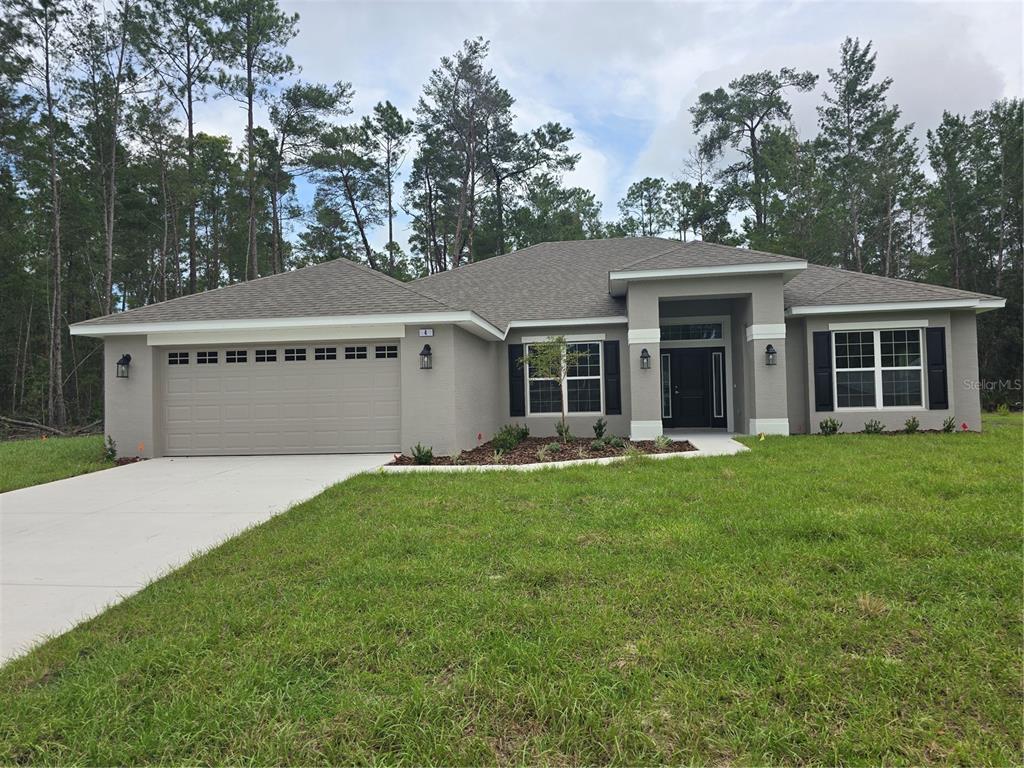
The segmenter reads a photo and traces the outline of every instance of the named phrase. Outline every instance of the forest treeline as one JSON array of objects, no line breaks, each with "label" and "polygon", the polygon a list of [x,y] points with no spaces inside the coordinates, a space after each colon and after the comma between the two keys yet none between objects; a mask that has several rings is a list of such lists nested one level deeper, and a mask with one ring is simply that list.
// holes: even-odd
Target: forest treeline
[{"label": "forest treeline", "polygon": [[[649,235],[714,241],[785,253],[823,264],[1006,296],[1008,309],[980,316],[979,350],[988,403],[1020,401],[1022,257],[1024,246],[1021,100],[1000,101],[971,115],[946,113],[920,143],[889,95],[890,81],[877,75],[872,44],[848,38],[825,75],[788,67],[750,73],[699,96],[690,111],[697,148],[661,177],[636,180],[618,203],[619,219],[604,221],[594,192],[565,183],[578,161],[571,128],[554,122],[519,131],[514,99],[487,65],[488,42],[470,39],[425,75],[421,96],[409,115],[384,100],[365,115],[352,114],[353,86],[344,79],[323,84],[305,79],[287,51],[300,22],[272,0],[0,0],[0,412],[60,427],[94,421],[102,412],[101,344],[66,331],[76,321],[335,258],[353,259],[405,281],[548,240]],[[199,105],[214,98],[237,101],[242,142],[200,131],[195,118]],[[791,121],[790,96],[821,89],[816,135],[800,136]]]}]

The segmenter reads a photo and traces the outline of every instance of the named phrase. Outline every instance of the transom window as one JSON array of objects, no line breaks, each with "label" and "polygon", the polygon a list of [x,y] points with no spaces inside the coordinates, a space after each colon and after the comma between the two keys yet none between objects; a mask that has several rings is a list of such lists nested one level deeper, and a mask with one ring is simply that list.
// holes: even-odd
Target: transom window
[{"label": "transom window", "polygon": [[168,365],[189,365],[189,352],[168,352]]},{"label": "transom window", "polygon": [[660,326],[662,341],[681,341],[698,340],[719,339],[723,338],[723,323],[683,323]]},{"label": "transom window", "polygon": [[286,348],[284,351],[284,361],[287,362],[306,361],[306,348]]},{"label": "transom window", "polygon": [[384,345],[375,347],[375,357],[378,359],[388,359],[397,358],[398,354],[398,349],[397,345]]},{"label": "transom window", "polygon": [[[572,355],[580,355],[573,365],[567,366],[564,384],[556,379],[545,378],[527,364],[528,389],[528,413],[532,415],[561,412],[564,397],[568,413],[598,414],[602,412],[601,379],[601,342],[571,342],[566,344],[566,351]],[[528,359],[531,345],[526,345]]]},{"label": "transom window", "polygon": [[263,363],[276,362],[277,358],[277,351],[274,349],[255,349],[255,363]]},{"label": "transom window", "polygon": [[198,351],[196,354],[196,364],[216,364],[218,361],[218,351]]},{"label": "transom window", "polygon": [[367,346],[347,346],[345,350],[344,356],[346,360],[367,359]]},{"label": "transom window", "polygon": [[891,330],[835,332],[833,336],[834,345],[836,402],[838,408],[880,408],[919,407],[923,406],[923,363],[921,343],[921,331],[917,329],[893,329]]},{"label": "transom window", "polygon": [[314,359],[319,361],[330,360],[337,360],[337,351],[336,347],[319,347],[314,349]]},{"label": "transom window", "polygon": [[227,350],[225,353],[225,362],[229,364],[247,363],[247,350]]}]

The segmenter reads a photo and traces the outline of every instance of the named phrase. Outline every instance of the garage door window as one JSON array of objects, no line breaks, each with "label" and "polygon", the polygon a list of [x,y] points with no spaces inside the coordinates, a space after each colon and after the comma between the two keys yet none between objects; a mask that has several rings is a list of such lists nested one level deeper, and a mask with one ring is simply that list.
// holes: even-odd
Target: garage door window
[{"label": "garage door window", "polygon": [[337,356],[336,347],[321,347],[314,349],[314,359],[319,361],[332,360],[336,360]]},{"label": "garage door window", "polygon": [[367,359],[367,346],[355,346],[353,347],[345,347],[345,360]]},{"label": "garage door window", "polygon": [[198,351],[196,357],[197,364],[217,364],[218,360],[218,351]]},{"label": "garage door window", "polygon": [[168,365],[188,365],[189,361],[189,352],[168,352]]},{"label": "garage door window", "polygon": [[375,357],[378,359],[390,359],[397,358],[398,354],[398,349],[396,345],[385,345],[381,346],[376,346],[375,351]]},{"label": "garage door window", "polygon": [[247,363],[247,350],[228,350],[225,354],[225,362],[228,364],[232,364]]},{"label": "garage door window", "polygon": [[255,352],[255,363],[265,363],[276,362],[277,358],[277,354],[275,349],[257,349]]},{"label": "garage door window", "polygon": [[285,362],[306,361],[306,348],[286,348],[284,351],[284,358]]}]

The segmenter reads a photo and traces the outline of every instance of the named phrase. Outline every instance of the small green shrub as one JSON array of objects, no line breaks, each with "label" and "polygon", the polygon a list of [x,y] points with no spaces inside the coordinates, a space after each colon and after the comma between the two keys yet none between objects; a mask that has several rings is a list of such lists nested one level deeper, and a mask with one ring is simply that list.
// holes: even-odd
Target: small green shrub
[{"label": "small green shrub", "polygon": [[878,419],[872,419],[864,423],[864,432],[868,434],[879,434],[883,432],[883,425]]},{"label": "small green shrub", "polygon": [[590,450],[597,452],[603,451],[606,445],[605,441],[602,439],[596,439],[590,442]]},{"label": "small green shrub", "polygon": [[995,413],[1000,416],[1009,416],[1011,412],[1008,403],[1001,403],[996,407]]},{"label": "small green shrub", "polygon": [[947,433],[953,433],[957,426],[955,417],[950,416],[946,418],[943,422],[942,428],[942,432]]},{"label": "small green shrub", "polygon": [[546,447],[549,453],[554,454],[558,454],[563,450],[563,445],[557,442],[550,442]]},{"label": "small green shrub", "polygon": [[556,422],[556,432],[559,438],[563,443],[569,441],[573,438],[568,422],[558,421],[560,422]]},{"label": "small green shrub", "polygon": [[657,436],[654,440],[654,444],[658,449],[663,450],[669,448],[672,444],[672,440],[667,436],[662,434]]},{"label": "small green shrub", "polygon": [[630,443],[623,452],[622,455],[630,459],[635,459],[642,458],[645,454],[638,447]]},{"label": "small green shrub", "polygon": [[600,440],[604,437],[607,426],[606,420],[602,417],[597,419],[593,426],[593,431],[596,439]]},{"label": "small green shrub", "polygon": [[104,450],[104,456],[107,461],[115,461],[117,458],[117,446],[115,441],[112,436],[108,435],[106,439]]},{"label": "small green shrub", "polygon": [[819,432],[823,435],[836,435],[842,427],[843,423],[831,417],[822,420],[819,424]]},{"label": "small green shrub", "polygon": [[536,453],[536,457],[539,462],[543,462],[547,460],[549,455],[548,445],[546,445],[539,448]]},{"label": "small green shrub", "polygon": [[501,451],[507,451],[514,448],[529,436],[529,429],[526,425],[510,424],[502,426],[496,433],[491,442],[494,448]]},{"label": "small green shrub", "polygon": [[502,450],[494,450],[492,457],[492,462],[496,464],[501,463],[504,453]]},{"label": "small green shrub", "polygon": [[432,464],[434,457],[432,447],[427,447],[423,446],[419,442],[409,450],[415,464],[420,465],[428,465]]},{"label": "small green shrub", "polygon": [[617,436],[612,436],[605,441],[608,446],[617,449],[621,450],[625,447],[625,443],[623,439]]},{"label": "small green shrub", "polygon": [[905,422],[905,432],[908,434],[912,434],[918,432],[920,428],[920,423],[917,417],[909,417]]}]

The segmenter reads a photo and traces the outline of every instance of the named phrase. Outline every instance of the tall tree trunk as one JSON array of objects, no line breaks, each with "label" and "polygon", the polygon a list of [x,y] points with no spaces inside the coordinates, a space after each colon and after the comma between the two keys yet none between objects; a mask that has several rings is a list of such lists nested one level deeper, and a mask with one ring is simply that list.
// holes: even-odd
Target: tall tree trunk
[{"label": "tall tree trunk", "polygon": [[372,248],[368,240],[365,223],[359,212],[355,197],[354,191],[350,183],[349,177],[346,173],[342,173],[341,178],[343,183],[346,200],[348,202],[364,248],[364,252],[368,265],[375,270],[379,268],[374,256]]},{"label": "tall tree trunk", "polygon": [[193,192],[194,180],[194,162],[195,150],[194,127],[194,106],[191,55],[191,37],[186,39],[186,87],[187,153],[187,174],[189,182],[189,188],[187,201],[188,207],[188,267],[189,271],[188,282],[189,293],[196,293],[198,284],[197,269],[196,198]]},{"label": "tall tree trunk", "polygon": [[52,218],[51,227],[51,255],[49,339],[49,360],[47,406],[48,425],[61,429],[66,425],[66,408],[63,391],[62,304],[61,204],[60,190],[57,163],[55,107],[52,89],[50,38],[47,32],[44,43],[45,92],[48,132],[49,176],[51,191]]},{"label": "tall tree trunk", "polygon": [[885,256],[884,275],[887,277],[892,277],[892,257],[893,245],[894,223],[894,207],[892,190],[890,186],[886,193],[887,227],[887,234]]},{"label": "tall tree trunk", "polygon": [[[253,51],[250,43],[246,55],[247,132],[247,181],[248,203],[247,266],[247,279],[254,279],[258,277],[258,263],[256,229],[256,185],[255,162],[254,133],[254,103],[255,95]],[[250,31],[253,23],[251,16],[247,14],[246,29]]]}]

